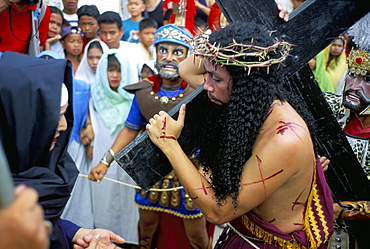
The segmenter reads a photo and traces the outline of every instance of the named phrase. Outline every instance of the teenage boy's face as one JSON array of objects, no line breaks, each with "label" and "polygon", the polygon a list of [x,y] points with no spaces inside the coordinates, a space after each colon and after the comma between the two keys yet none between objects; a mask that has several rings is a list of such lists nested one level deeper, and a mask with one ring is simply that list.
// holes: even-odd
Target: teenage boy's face
[{"label": "teenage boy's face", "polygon": [[118,49],[120,45],[120,40],[123,34],[123,29],[121,28],[120,30],[117,25],[118,24],[106,24],[102,23],[100,26],[100,36],[103,41],[107,44],[109,48],[114,48]]},{"label": "teenage boy's face", "polygon": [[127,4],[128,10],[133,18],[134,17],[142,15],[142,12],[145,10],[146,6],[143,2],[142,0],[128,0],[128,6]]},{"label": "teenage boy's face", "polygon": [[144,28],[142,31],[138,32],[138,35],[140,39],[142,44],[146,47],[150,47],[154,42],[154,34],[157,29],[153,27],[148,27],[150,28]]},{"label": "teenage boy's face", "polygon": [[64,9],[71,11],[79,9],[78,8],[78,0],[62,0]]},{"label": "teenage boy's face", "polygon": [[98,24],[97,20],[93,17],[85,15],[84,15],[79,18],[78,25],[81,28],[82,32],[86,38],[86,39],[90,40],[96,38],[97,36],[97,31],[99,27]]}]

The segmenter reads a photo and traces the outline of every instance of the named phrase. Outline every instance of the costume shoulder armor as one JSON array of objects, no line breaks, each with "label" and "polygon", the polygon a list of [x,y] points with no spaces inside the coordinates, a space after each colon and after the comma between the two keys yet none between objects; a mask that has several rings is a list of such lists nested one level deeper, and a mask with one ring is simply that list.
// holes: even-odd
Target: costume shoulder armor
[{"label": "costume shoulder armor", "polygon": [[148,81],[144,81],[146,80],[143,81],[138,83],[128,85],[123,87],[123,89],[131,93],[135,93],[136,91],[148,88],[152,86],[152,83]]}]

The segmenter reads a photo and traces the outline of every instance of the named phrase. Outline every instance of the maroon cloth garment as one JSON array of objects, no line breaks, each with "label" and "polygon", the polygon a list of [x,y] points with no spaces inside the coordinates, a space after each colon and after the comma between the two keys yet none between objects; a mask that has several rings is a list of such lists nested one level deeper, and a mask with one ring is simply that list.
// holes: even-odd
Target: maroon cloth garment
[{"label": "maroon cloth garment", "polygon": [[[316,179],[317,187],[316,185],[317,194],[319,197],[319,203],[321,204],[322,214],[325,218],[326,226],[330,235],[333,233],[333,203],[330,191],[326,181],[319,159],[318,158],[316,165]],[[309,242],[305,233],[303,230],[294,232],[290,234],[283,233],[274,225],[266,221],[262,220],[251,212],[246,214],[248,219],[265,231],[281,239],[287,240],[291,240],[292,236],[301,244],[300,248],[309,248]],[[241,248],[242,249],[255,248],[241,237],[228,226],[227,226],[222,233],[219,240],[216,244],[215,249]],[[248,230],[243,221],[243,216],[242,216],[230,221],[230,224],[239,232],[244,235],[259,248],[269,249],[278,248],[283,248],[274,243],[270,244],[267,243],[261,239],[256,237],[253,231]],[[321,245],[314,248],[322,249],[327,248],[327,243],[323,243],[324,231],[324,227],[325,225],[316,219],[318,222],[317,224],[320,231],[321,239],[320,238]],[[314,217],[318,219],[318,210],[315,205],[314,201],[308,204],[313,208]]]}]

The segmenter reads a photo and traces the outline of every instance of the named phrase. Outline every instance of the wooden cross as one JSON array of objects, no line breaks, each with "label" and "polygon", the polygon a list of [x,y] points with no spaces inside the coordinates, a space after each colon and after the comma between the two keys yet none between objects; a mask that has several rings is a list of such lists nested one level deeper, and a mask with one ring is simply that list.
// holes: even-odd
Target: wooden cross
[{"label": "wooden cross", "polygon": [[[330,158],[331,164],[327,173],[327,179],[337,200],[354,200],[369,199],[368,181],[350,146],[325,101],[310,69],[306,63],[332,42],[332,40],[352,25],[370,10],[370,6],[366,0],[308,0],[294,11],[290,16],[290,20],[285,23],[278,16],[278,11],[274,0],[265,1],[257,0],[240,0],[236,1],[224,0],[216,0],[229,22],[243,21],[263,24],[267,30],[276,30],[275,36],[296,45],[291,53],[291,57],[286,60],[285,77],[285,90],[288,96],[297,96],[302,99],[302,107],[310,111],[315,118],[317,129],[315,134],[319,139],[319,154]],[[115,156],[116,161],[120,164],[142,189],[147,190],[173,169],[167,159],[159,149],[151,143],[145,132]],[[190,155],[194,151],[192,133],[200,125],[195,121],[205,110],[201,109],[202,101],[208,101],[203,90],[199,87],[195,92],[170,111],[169,114],[175,117],[182,103],[187,103],[186,123],[179,141],[184,151]]]},{"label": "wooden cross", "polygon": [[291,53],[292,56],[285,61],[286,67],[284,71],[286,77],[285,84],[285,89],[289,96],[299,96],[302,100],[302,107],[311,112],[316,121],[316,135],[319,139],[319,154],[330,158],[331,162],[329,169],[326,173],[328,182],[337,200],[354,200],[369,199],[369,183],[343,132],[337,123],[321,92],[307,63],[312,58],[329,45],[332,40],[346,30],[356,21],[366,14],[370,9],[370,5],[366,0],[360,1],[328,0],[307,0],[291,14],[288,22],[284,22],[278,18],[272,18],[278,16],[278,11],[274,1],[264,1],[254,0],[238,1],[216,0],[227,19],[231,22],[239,21],[260,23],[268,30],[276,30],[275,36],[281,39],[285,39],[296,46]]}]

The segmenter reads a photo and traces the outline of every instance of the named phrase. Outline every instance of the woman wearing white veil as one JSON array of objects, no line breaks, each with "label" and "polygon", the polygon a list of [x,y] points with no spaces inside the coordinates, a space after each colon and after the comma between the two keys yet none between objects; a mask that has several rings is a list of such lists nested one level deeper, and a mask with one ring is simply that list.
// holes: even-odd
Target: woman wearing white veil
[{"label": "woman wearing white veil", "polygon": [[[98,63],[92,62],[89,63],[88,57],[89,53],[89,51],[94,48],[97,48],[97,46],[91,45],[98,42],[100,45],[102,53],[103,54],[109,50],[108,46],[102,41],[98,38],[92,40],[86,45],[83,57],[81,60],[80,64],[76,72],[75,78],[81,80],[82,80],[90,84],[94,82],[96,70],[94,71],[93,67],[94,67],[96,63],[96,67]],[[93,62],[96,59],[94,55],[94,58],[92,58]],[[90,64],[94,63],[94,65],[93,66]]]},{"label": "woman wearing white veil", "polygon": [[[98,39],[94,39],[87,44],[87,45],[82,59],[77,70],[74,81],[74,110],[75,122],[69,143],[68,150],[81,174],[88,174],[91,166],[91,159],[87,154],[88,151],[92,151],[91,143],[93,139],[94,135],[88,113],[91,86],[95,79],[95,72],[99,61],[104,52],[109,50],[108,46],[103,42]],[[90,229],[94,228],[92,216],[91,197],[91,190],[90,183],[86,178],[79,176],[76,181],[71,197],[67,204],[62,216],[63,218],[68,219],[82,226]]]},{"label": "woman wearing white veil", "polygon": [[[90,104],[89,109],[91,117],[92,126],[95,134],[92,165],[97,165],[100,161],[104,154],[110,147],[123,127],[125,121],[129,112],[134,95],[129,93],[122,88],[125,86],[139,81],[137,73],[130,72],[129,61],[122,50],[110,49],[101,59],[97,70],[95,82],[92,86]],[[139,217],[138,210],[133,201],[135,194],[135,188],[120,185],[104,178],[100,183],[95,182],[91,182],[92,192],[92,201],[94,220],[94,225],[98,227],[108,227],[113,231],[120,235],[125,236],[126,243],[134,244],[138,244],[138,239],[137,226]],[[131,184],[136,184],[117,163],[113,163],[105,177]],[[120,67],[121,80],[116,79],[115,90],[112,89],[112,79],[107,75],[114,71]],[[117,63],[112,65],[112,57]]]}]

